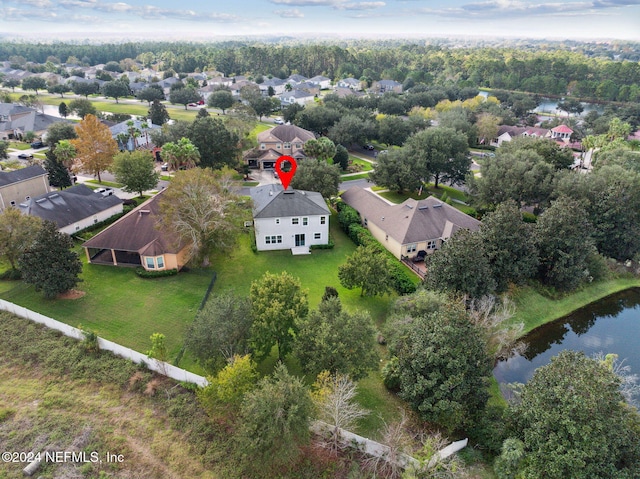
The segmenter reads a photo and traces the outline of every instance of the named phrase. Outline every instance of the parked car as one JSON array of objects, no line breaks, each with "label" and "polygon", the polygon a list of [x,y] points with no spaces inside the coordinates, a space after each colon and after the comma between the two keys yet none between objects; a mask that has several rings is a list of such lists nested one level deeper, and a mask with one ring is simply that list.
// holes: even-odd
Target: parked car
[{"label": "parked car", "polygon": [[101,187],[94,190],[94,193],[99,193],[103,195],[104,196],[111,196],[114,194],[114,190],[112,188],[106,187]]},{"label": "parked car", "polygon": [[371,144],[368,144],[364,146],[364,149],[371,151],[372,151],[376,148]]},{"label": "parked car", "polygon": [[31,148],[37,149],[40,148],[42,148],[46,145],[40,140],[36,140],[38,141],[35,141],[30,144]]},{"label": "parked car", "polygon": [[32,159],[34,155],[26,153],[22,153],[18,155],[18,158],[24,160]]},{"label": "parked car", "polygon": [[162,166],[161,164],[161,171],[168,171],[169,167],[169,165],[166,161]]},{"label": "parked car", "polygon": [[274,119],[274,123],[279,125],[283,125],[284,123],[283,119],[278,117]]}]

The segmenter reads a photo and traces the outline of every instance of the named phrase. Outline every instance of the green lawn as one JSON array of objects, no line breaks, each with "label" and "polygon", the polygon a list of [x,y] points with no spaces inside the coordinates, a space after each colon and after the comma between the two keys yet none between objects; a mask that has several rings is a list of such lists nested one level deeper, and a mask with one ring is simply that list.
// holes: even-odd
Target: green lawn
[{"label": "green lawn", "polygon": [[89,179],[91,180],[86,180],[85,183],[89,183],[90,184],[86,186],[92,186],[92,185],[109,187],[116,188],[120,188],[124,185],[117,183],[113,182],[105,181],[104,180],[100,182],[97,180]]},{"label": "green lawn", "polygon": [[212,272],[207,270],[195,270],[175,276],[153,279],[138,278],[133,269],[89,264],[85,262],[81,276],[84,281],[76,288],[87,293],[84,297],[74,300],[46,300],[30,286],[18,281],[0,281],[0,298],[7,300],[76,327],[81,325],[94,331],[100,336],[141,352],[145,351],[150,345],[149,337],[156,331],[165,334],[171,357],[175,357],[181,347],[185,328],[193,319],[209,284]]},{"label": "green lawn", "polygon": [[351,164],[358,165],[360,166],[360,170],[364,172],[370,171],[374,169],[372,163],[356,157],[355,156],[349,155],[349,159]]},{"label": "green lawn", "polygon": [[30,144],[21,142],[11,141],[9,144],[9,149],[18,150],[26,150],[30,148]]},{"label": "green lawn", "polygon": [[345,174],[341,175],[341,180],[344,181],[348,181],[362,179],[368,179],[370,174],[365,172],[363,173],[352,175],[347,175]]},{"label": "green lawn", "polygon": [[274,125],[269,123],[259,122],[258,122],[251,132],[249,136],[252,140],[256,141],[257,139],[257,134],[267,130],[273,127]]}]

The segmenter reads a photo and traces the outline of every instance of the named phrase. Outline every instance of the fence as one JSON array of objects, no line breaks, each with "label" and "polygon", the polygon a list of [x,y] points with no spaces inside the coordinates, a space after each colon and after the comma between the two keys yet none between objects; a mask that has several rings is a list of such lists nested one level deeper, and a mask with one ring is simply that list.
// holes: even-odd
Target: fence
[{"label": "fence", "polygon": [[[118,356],[132,361],[138,364],[144,364],[148,369],[177,380],[196,384],[202,387],[208,385],[208,381],[203,377],[164,362],[149,358],[143,354],[102,338],[98,338],[98,344],[100,349],[109,351]],[[0,299],[0,309],[30,320],[46,326],[50,328],[61,332],[65,335],[80,340],[84,340],[84,335],[81,330],[7,301]]]}]

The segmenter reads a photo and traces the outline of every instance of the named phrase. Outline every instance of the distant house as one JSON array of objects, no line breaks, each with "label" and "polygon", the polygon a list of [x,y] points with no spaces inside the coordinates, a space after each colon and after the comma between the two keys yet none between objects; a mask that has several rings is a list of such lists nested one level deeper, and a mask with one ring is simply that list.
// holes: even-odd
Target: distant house
[{"label": "distant house", "polygon": [[309,246],[328,244],[329,240],[329,225],[330,211],[320,193],[307,191],[289,189],[285,191],[282,186],[273,184],[250,189],[251,197],[254,205],[253,214],[257,250],[279,250],[292,249],[293,254],[305,254],[309,252]]},{"label": "distant house", "polygon": [[157,227],[159,220],[159,199],[163,193],[159,193],[142,204],[98,234],[83,244],[88,261],[93,264],[133,267],[141,266],[150,271],[172,269],[180,269],[187,263],[189,246],[183,243],[166,231]]},{"label": "distant house", "polygon": [[573,133],[572,129],[565,125],[560,125],[550,130],[548,129],[536,127],[521,127],[506,125],[501,125],[498,130],[497,136],[491,140],[490,145],[498,148],[503,142],[512,140],[517,137],[547,138],[555,141],[562,146],[573,146],[570,142],[570,138]]},{"label": "distant house", "polygon": [[331,79],[327,77],[320,75],[318,75],[306,80],[310,83],[318,85],[321,89],[329,89],[331,86]]},{"label": "distant house", "polygon": [[71,235],[94,224],[105,220],[123,211],[123,201],[114,195],[104,195],[89,188],[83,184],[79,184],[64,190],[50,192],[21,202],[18,206],[23,214],[34,216],[56,223],[59,231]]},{"label": "distant house", "polygon": [[0,171],[0,211],[8,207],[14,207],[23,202],[47,193],[50,191],[48,176],[47,172],[40,165],[34,165],[21,169],[8,172],[4,172]]},{"label": "distant house", "polygon": [[348,88],[352,90],[361,91],[362,89],[362,83],[360,80],[350,77],[351,78],[346,78],[338,81],[337,83],[337,87],[342,88]]},{"label": "distant house", "polygon": [[315,99],[314,95],[310,93],[303,90],[298,90],[296,89],[289,92],[286,92],[280,95],[279,97],[283,106],[287,106],[295,103],[303,106],[309,103],[314,103]]},{"label": "distant house", "polygon": [[[115,124],[109,128],[113,138],[118,142],[118,145],[121,150],[133,151],[138,148],[152,148],[153,144],[151,140],[150,133],[154,130],[160,129],[161,127],[153,124],[150,120],[128,120]],[[134,134],[139,136],[131,137],[132,129]],[[131,126],[128,122],[132,122]],[[126,140],[123,138],[127,136]]]},{"label": "distant house", "polygon": [[291,74],[285,81],[291,85],[292,86],[293,86],[300,83],[305,82],[309,79],[308,78],[302,75],[296,74]]},{"label": "distant house", "polygon": [[403,92],[403,87],[401,83],[391,80],[379,80],[381,81],[376,81],[372,83],[371,90],[380,94],[388,92],[392,92],[401,93]]},{"label": "distant house", "polygon": [[269,89],[271,87],[275,95],[280,95],[284,93],[287,81],[277,78],[273,78],[264,81],[264,82],[257,85],[264,96],[268,95]]},{"label": "distant house", "polygon": [[359,187],[352,187],[343,193],[342,200],[359,213],[362,223],[383,246],[399,259],[406,257],[412,258],[420,251],[431,253],[438,248],[458,230],[463,229],[474,231],[478,230],[481,222],[432,196],[420,201],[408,199],[401,204],[395,205],[390,204],[374,193]]},{"label": "distant house", "polygon": [[296,159],[300,159],[305,158],[303,149],[305,142],[311,139],[315,139],[315,135],[311,132],[294,125],[279,125],[279,126],[262,132],[257,135],[258,148],[250,150],[244,154],[244,161],[251,168],[257,168],[262,169],[269,168],[273,168],[277,159],[283,155],[291,156]]}]

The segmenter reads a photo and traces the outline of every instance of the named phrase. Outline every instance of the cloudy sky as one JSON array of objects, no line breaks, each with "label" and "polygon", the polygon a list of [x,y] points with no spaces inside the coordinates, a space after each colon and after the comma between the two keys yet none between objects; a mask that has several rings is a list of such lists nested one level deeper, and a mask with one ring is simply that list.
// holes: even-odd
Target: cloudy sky
[{"label": "cloudy sky", "polygon": [[640,0],[542,0],[314,0],[128,0],[124,1],[92,0],[0,0],[0,34],[24,35],[36,38],[49,35],[58,38],[92,38],[99,34],[121,39],[147,37],[159,39],[200,38],[235,35],[334,35],[343,37],[384,35],[427,36],[454,35],[524,37],[559,39],[571,38],[582,39],[614,38],[640,40]]}]

